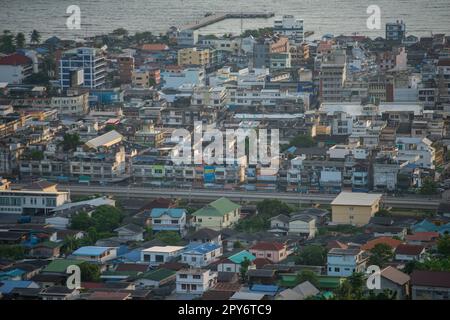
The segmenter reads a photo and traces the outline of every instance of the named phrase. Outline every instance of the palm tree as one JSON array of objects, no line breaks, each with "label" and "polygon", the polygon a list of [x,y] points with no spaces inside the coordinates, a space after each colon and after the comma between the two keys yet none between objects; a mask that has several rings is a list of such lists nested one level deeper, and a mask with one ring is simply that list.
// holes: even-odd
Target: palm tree
[{"label": "palm tree", "polygon": [[5,30],[4,29],[3,34],[0,38],[0,52],[3,52],[8,54],[14,52],[15,50],[14,41],[14,37],[9,30]]},{"label": "palm tree", "polygon": [[25,46],[26,38],[25,40],[25,35],[21,32],[20,32],[16,35],[15,39],[17,48],[18,47],[19,48],[23,48]]},{"label": "palm tree", "polygon": [[40,33],[36,30],[34,29],[31,34],[30,38],[30,42],[33,44],[39,44],[40,42],[41,37]]}]

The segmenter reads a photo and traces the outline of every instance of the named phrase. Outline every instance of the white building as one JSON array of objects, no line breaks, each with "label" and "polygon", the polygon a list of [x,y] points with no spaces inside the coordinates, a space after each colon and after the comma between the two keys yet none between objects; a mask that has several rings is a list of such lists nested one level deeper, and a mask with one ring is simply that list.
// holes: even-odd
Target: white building
[{"label": "white building", "polygon": [[205,244],[194,245],[190,245],[187,250],[182,253],[182,257],[181,261],[188,264],[192,267],[200,268],[204,267],[217,260],[222,254],[222,246],[214,243],[203,243]]},{"label": "white building", "polygon": [[346,277],[350,276],[354,273],[364,272],[365,270],[367,258],[363,257],[363,251],[359,249],[349,249],[333,248],[328,252],[327,257],[327,276],[337,276]]},{"label": "white building", "polygon": [[410,163],[414,163],[422,168],[435,169],[435,149],[432,145],[432,143],[429,139],[425,138],[407,137],[399,137],[396,139],[396,143],[398,150],[398,159],[401,161],[409,161]]},{"label": "white building", "polygon": [[185,69],[174,72],[175,71],[165,71],[161,72],[162,86],[163,89],[179,89],[180,87],[184,87],[205,86],[205,70],[202,68],[187,68]]},{"label": "white building", "polygon": [[15,53],[10,55],[6,56],[0,58],[0,82],[4,82],[12,84],[20,84],[33,73],[33,61],[29,57]]},{"label": "white building", "polygon": [[72,116],[88,114],[89,108],[89,93],[79,94],[80,95],[75,94],[71,96],[51,97],[51,107],[58,110],[58,114],[63,115],[74,115]]},{"label": "white building", "polygon": [[188,294],[201,295],[208,290],[214,286],[217,282],[217,278],[218,274],[210,270],[196,269],[184,269],[177,272],[176,279],[176,293],[181,294]]},{"label": "white building", "polygon": [[62,205],[65,203],[70,201],[69,193],[65,192],[57,191],[55,184],[46,183],[42,188],[35,188],[35,185],[28,189],[11,190],[11,189],[0,190],[0,213],[18,214],[19,215],[24,214],[43,213],[45,214]]},{"label": "white building", "polygon": [[284,15],[283,17],[274,21],[274,33],[288,37],[290,43],[297,44],[301,44],[304,40],[304,22],[302,19],[298,19],[292,15]]},{"label": "white building", "polygon": [[182,252],[185,247],[181,246],[153,246],[155,247],[148,248],[141,251],[141,263],[147,263],[152,266],[156,266],[170,261],[171,260],[180,256]]},{"label": "white building", "polygon": [[309,239],[314,238],[317,232],[316,221],[314,217],[308,215],[302,214],[297,215],[293,215],[290,219],[288,227],[288,234],[292,235],[296,235],[305,236]]}]

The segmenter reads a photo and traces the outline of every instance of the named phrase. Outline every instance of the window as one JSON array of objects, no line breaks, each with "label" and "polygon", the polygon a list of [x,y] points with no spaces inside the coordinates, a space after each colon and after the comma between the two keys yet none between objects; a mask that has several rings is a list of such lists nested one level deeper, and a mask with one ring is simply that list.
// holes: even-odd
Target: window
[{"label": "window", "polygon": [[335,267],[334,270],[336,272],[340,272],[340,268],[339,267]]},{"label": "window", "polygon": [[181,274],[180,273],[179,278],[183,279],[187,279],[187,274]]},{"label": "window", "polygon": [[195,291],[196,289],[197,291],[197,285],[193,284],[191,286],[191,290]]},{"label": "window", "polygon": [[199,275],[193,275],[193,279],[201,279],[201,276]]},{"label": "window", "polygon": [[186,284],[181,284],[181,288],[184,290],[186,290],[187,286]]}]

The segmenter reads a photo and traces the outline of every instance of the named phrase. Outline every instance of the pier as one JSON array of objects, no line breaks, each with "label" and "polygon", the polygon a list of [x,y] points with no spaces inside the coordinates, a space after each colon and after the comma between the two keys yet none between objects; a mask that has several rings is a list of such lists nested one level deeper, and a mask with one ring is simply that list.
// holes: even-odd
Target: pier
[{"label": "pier", "polygon": [[203,18],[190,24],[183,26],[179,29],[184,30],[188,29],[192,30],[196,30],[209,25],[228,19],[248,19],[263,18],[267,19],[275,16],[275,14],[271,12],[263,12],[257,13],[216,13],[206,16]]}]

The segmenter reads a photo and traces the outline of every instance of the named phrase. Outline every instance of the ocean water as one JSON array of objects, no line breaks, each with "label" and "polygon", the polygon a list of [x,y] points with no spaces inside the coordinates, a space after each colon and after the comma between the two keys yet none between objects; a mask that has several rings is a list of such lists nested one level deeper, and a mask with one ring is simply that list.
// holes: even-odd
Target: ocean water
[{"label": "ocean water", "polygon": [[[326,34],[362,34],[374,37],[384,35],[384,23],[403,19],[407,27],[407,33],[422,36],[438,33],[450,33],[450,0],[270,0],[94,0],[0,0],[0,31],[5,29],[28,34],[34,29],[40,31],[44,37],[56,35],[67,40],[109,32],[121,26],[133,33],[137,31],[150,31],[157,34],[164,32],[171,26],[180,26],[198,20],[208,12],[272,12],[279,16],[285,14],[292,14],[304,20],[306,31],[315,31],[314,38]],[[240,19],[227,20],[211,25],[200,30],[204,34],[239,33],[241,29],[251,29],[272,26],[274,18],[242,20],[242,25]],[[81,10],[81,30],[69,30],[66,26],[66,8],[71,5],[78,5]],[[369,5],[378,5],[381,10],[381,30],[369,30],[366,26],[366,21],[369,15],[366,11]]]}]

